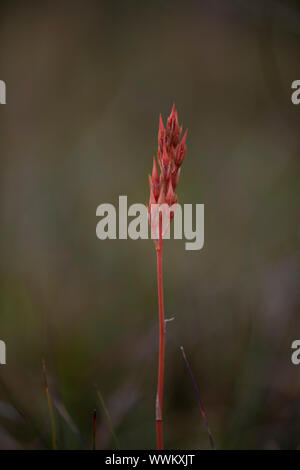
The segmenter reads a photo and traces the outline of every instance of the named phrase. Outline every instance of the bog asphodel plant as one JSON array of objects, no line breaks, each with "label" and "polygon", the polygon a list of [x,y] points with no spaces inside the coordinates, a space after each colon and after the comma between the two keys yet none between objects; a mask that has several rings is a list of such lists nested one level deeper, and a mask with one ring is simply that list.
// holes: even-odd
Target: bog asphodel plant
[{"label": "bog asphodel plant", "polygon": [[[163,225],[163,219],[164,211],[158,212],[158,218],[153,216],[154,213],[153,208],[170,207],[175,210],[177,200],[177,196],[174,192],[178,184],[180,176],[182,164],[186,154],[186,142],[187,130],[181,139],[182,127],[179,125],[177,112],[174,104],[165,128],[161,115],[159,121],[157,161],[154,156],[153,161],[152,176],[149,175],[150,195],[148,210],[149,212],[149,221],[154,237],[157,259],[157,275],[158,295],[159,317],[159,350],[158,373],[158,379],[156,401],[156,424],[157,446],[158,450],[163,450],[163,435],[162,431],[163,417],[164,366],[165,346],[165,325],[162,272],[162,254],[165,225]],[[171,212],[167,223],[170,224],[175,212]]]}]

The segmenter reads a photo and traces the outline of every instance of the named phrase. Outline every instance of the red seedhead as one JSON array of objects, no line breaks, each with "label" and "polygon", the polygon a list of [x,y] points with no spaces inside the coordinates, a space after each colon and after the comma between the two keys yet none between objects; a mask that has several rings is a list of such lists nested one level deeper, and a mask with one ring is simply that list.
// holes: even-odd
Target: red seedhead
[{"label": "red seedhead", "polygon": [[180,175],[181,167],[186,154],[186,142],[187,130],[181,140],[182,128],[179,124],[177,111],[174,104],[165,128],[161,115],[159,119],[158,145],[157,156],[160,172],[159,174],[155,156],[153,160],[152,176],[149,176],[150,195],[149,210],[151,209],[151,204],[158,203],[167,202],[170,206],[177,201],[177,197],[174,192],[178,184]]},{"label": "red seedhead", "polygon": [[[158,146],[157,157],[160,173],[159,173],[155,157],[153,161],[152,176],[149,175],[150,196],[149,203],[149,220],[151,225],[151,206],[154,204],[167,204],[171,206],[177,203],[177,196],[174,192],[178,184],[180,176],[182,164],[186,154],[186,142],[187,130],[181,140],[182,128],[179,124],[178,119],[178,115],[174,104],[165,128],[161,115],[159,119]],[[151,227],[154,232],[157,227]]]}]

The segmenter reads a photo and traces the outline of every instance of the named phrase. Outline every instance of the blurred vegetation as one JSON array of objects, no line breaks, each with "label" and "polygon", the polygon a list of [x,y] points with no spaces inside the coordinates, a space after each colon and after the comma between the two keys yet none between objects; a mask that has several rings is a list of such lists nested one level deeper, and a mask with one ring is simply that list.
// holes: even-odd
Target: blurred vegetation
[{"label": "blurred vegetation", "polygon": [[188,151],[178,191],[180,203],[205,203],[205,248],[198,252],[185,251],[183,241],[168,241],[164,260],[166,315],[176,319],[168,324],[167,339],[165,409],[165,443],[167,448],[209,448],[208,439],[180,351],[181,344],[188,355],[218,448],[296,448],[300,442],[300,375],[290,360],[291,344],[300,331],[299,252],[300,108],[291,104],[291,82],[300,78],[300,2],[228,0],[125,2],[66,1],[2,2],[0,22],[0,78],[7,83],[7,104],[0,109],[1,195],[0,338],[7,343],[7,365],[0,367],[0,448],[51,448],[51,431],[42,373],[42,356],[46,360],[49,386],[54,408],[58,448],[88,448],[91,444],[93,408],[98,407],[96,448],[113,448],[114,444],[105,415],[97,398],[95,383],[100,390],[122,449],[155,448],[155,398],[157,355],[157,307],[154,248],[152,241],[101,241],[96,238],[96,207],[105,201],[117,204],[119,195],[127,194],[129,203],[148,201],[148,175],[156,145],[159,112],[166,118],[174,101],[188,134]]}]

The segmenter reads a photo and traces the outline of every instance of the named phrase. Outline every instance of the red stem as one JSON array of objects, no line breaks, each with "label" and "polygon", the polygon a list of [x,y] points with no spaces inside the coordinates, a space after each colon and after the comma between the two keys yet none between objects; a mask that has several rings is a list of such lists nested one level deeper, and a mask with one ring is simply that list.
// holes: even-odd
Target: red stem
[{"label": "red stem", "polygon": [[162,231],[162,222],[160,217],[159,226],[159,240],[156,246],[157,260],[157,276],[158,294],[159,316],[159,351],[158,374],[157,394],[156,401],[156,423],[157,445],[157,450],[163,450],[163,416],[162,418],[163,407],[164,373],[165,338],[165,325],[164,310],[163,289],[162,266],[162,250],[163,246]]}]

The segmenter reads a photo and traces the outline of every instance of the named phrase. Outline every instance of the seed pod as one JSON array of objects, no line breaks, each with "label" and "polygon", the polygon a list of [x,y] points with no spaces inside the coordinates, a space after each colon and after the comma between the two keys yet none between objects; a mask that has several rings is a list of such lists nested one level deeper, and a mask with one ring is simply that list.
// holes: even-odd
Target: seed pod
[{"label": "seed pod", "polygon": [[164,182],[168,182],[170,174],[170,168],[171,160],[169,155],[167,151],[166,145],[164,145],[163,153],[162,158],[162,173],[164,181]]},{"label": "seed pod", "polygon": [[172,183],[173,189],[176,189],[177,186],[179,181],[181,169],[180,167],[176,167],[175,171],[173,172],[172,173]]},{"label": "seed pod", "polygon": [[167,131],[168,145],[169,147],[173,146],[176,147],[179,141],[180,136],[181,132],[181,129],[179,125],[178,119],[178,115],[174,104],[170,115],[167,121]]},{"label": "seed pod", "polygon": [[159,182],[159,176],[157,167],[155,157],[153,157],[153,162],[152,177],[152,181],[154,185],[154,183],[158,184]]},{"label": "seed pod", "polygon": [[156,163],[155,157],[153,157],[153,165],[151,181],[153,192],[156,199],[158,198],[160,190],[159,179],[159,175]]},{"label": "seed pod", "polygon": [[176,200],[172,185],[171,179],[170,179],[168,187],[168,189],[166,197],[166,201],[170,207],[171,206],[176,202],[174,201]]},{"label": "seed pod", "polygon": [[180,167],[182,164],[186,154],[186,143],[187,129],[175,152],[175,162],[178,167]]},{"label": "seed pod", "polygon": [[166,202],[165,195],[165,191],[163,186],[161,186],[161,188],[159,196],[157,203],[160,204],[164,204]]},{"label": "seed pod", "polygon": [[163,152],[163,148],[166,141],[166,132],[162,119],[161,115],[160,114],[159,123],[158,141],[158,147],[160,151],[161,155]]}]

